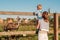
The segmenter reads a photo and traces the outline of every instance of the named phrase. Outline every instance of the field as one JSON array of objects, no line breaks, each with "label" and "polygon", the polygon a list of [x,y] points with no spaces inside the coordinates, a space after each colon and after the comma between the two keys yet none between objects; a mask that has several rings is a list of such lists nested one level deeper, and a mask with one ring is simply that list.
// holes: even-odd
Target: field
[{"label": "field", "polygon": [[[25,36],[20,35],[11,37],[9,35],[10,39],[10,40],[13,39],[14,40],[18,39],[19,40],[38,40],[37,35],[37,34],[33,35],[29,35]],[[20,25],[18,30],[16,31],[35,31],[36,29],[35,25]],[[48,34],[49,40],[53,40],[54,38],[54,36],[53,38],[54,34]],[[8,37],[6,36],[2,36],[1,38],[0,36],[1,40],[4,40]],[[0,31],[4,31],[2,28],[4,27],[0,26]],[[50,29],[50,31],[53,30],[53,27],[50,27],[49,31]],[[60,40],[60,33],[59,35],[59,40]],[[60,29],[60,28],[59,27],[59,29]]]}]

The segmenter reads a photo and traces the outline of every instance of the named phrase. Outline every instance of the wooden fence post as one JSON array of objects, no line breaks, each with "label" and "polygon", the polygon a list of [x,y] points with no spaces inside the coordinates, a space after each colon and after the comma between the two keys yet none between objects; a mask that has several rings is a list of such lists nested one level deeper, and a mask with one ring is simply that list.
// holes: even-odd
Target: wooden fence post
[{"label": "wooden fence post", "polygon": [[58,40],[58,14],[56,13],[54,13],[54,40]]}]

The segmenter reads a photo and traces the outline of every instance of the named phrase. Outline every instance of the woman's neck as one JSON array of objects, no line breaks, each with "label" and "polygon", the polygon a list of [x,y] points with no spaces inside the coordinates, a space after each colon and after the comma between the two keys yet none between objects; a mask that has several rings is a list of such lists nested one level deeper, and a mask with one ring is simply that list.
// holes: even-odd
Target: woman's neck
[{"label": "woman's neck", "polygon": [[45,22],[49,22],[49,20],[48,19],[44,19]]}]

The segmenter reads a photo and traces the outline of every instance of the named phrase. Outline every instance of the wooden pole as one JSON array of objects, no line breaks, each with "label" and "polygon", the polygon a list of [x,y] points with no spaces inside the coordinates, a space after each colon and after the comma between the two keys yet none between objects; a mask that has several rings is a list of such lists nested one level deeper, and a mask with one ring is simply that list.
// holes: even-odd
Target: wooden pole
[{"label": "wooden pole", "polygon": [[54,40],[58,40],[58,14],[54,13]]}]

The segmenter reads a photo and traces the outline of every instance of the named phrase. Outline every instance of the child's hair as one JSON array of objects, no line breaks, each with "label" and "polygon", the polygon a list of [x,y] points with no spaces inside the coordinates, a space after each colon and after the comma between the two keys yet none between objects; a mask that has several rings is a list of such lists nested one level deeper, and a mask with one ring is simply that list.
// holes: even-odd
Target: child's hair
[{"label": "child's hair", "polygon": [[43,6],[40,4],[38,4],[37,7],[39,6]]}]

